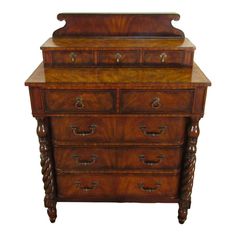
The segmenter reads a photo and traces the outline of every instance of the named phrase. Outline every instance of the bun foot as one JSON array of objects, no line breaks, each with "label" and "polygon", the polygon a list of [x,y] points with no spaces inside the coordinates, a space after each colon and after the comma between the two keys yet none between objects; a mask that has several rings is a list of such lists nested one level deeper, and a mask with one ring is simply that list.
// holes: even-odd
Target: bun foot
[{"label": "bun foot", "polygon": [[178,219],[180,224],[184,224],[185,220],[186,222],[188,210],[187,209],[179,208],[178,215]]},{"label": "bun foot", "polygon": [[51,223],[54,223],[57,217],[57,213],[56,208],[48,208],[47,212]]}]

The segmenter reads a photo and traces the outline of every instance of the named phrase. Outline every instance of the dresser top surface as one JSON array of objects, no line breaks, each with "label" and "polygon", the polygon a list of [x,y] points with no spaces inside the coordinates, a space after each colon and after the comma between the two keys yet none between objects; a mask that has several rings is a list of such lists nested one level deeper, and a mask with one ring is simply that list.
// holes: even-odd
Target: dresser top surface
[{"label": "dresser top surface", "polygon": [[130,37],[96,37],[92,38],[86,37],[80,38],[49,38],[41,47],[41,49],[46,50],[60,50],[65,49],[63,50],[80,49],[97,49],[95,48],[103,49],[107,49],[105,48],[111,49],[111,48],[116,50],[119,48],[149,48],[162,49],[179,50],[183,49],[188,50],[194,50],[195,46],[191,43],[189,39],[185,38],[160,38],[156,37],[150,38],[138,37],[134,38]]},{"label": "dresser top surface", "polygon": [[58,86],[69,85],[73,86],[80,85],[84,85],[88,86],[93,85],[97,86],[110,85],[127,85],[131,86],[162,85],[170,85],[190,87],[199,86],[206,86],[210,85],[210,82],[204,74],[196,64],[194,64],[193,68],[184,67],[176,68],[74,68],[46,67],[41,63],[25,83],[28,86],[50,86],[54,85]]}]

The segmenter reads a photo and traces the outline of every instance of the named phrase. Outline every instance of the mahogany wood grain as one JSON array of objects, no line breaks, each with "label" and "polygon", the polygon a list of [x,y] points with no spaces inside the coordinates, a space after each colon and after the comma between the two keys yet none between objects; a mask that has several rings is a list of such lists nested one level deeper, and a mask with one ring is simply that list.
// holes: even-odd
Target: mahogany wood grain
[{"label": "mahogany wood grain", "polygon": [[45,108],[47,112],[52,113],[50,112],[59,113],[82,113],[95,112],[99,113],[110,112],[115,112],[115,104],[116,100],[115,91],[111,90],[88,90],[90,91],[82,90],[45,90]]},{"label": "mahogany wood grain", "polygon": [[118,117],[107,117],[103,116],[91,117],[89,116],[81,118],[79,116],[75,117],[69,116],[71,117],[51,117],[51,124],[53,139],[61,142],[66,141],[75,141],[79,143],[94,142],[100,143],[103,142],[118,142],[151,143],[159,143],[164,142],[178,144],[182,144],[184,139],[186,119],[182,118],[172,117],[171,118],[165,117],[130,117],[128,118],[124,116]]},{"label": "mahogany wood grain", "polygon": [[165,113],[191,112],[192,108],[194,94],[194,90],[180,90],[174,89],[176,90],[121,90],[121,113],[141,113],[145,112],[157,114],[160,113]]},{"label": "mahogany wood grain", "polygon": [[104,174],[94,173],[95,174],[87,173],[74,173],[68,174],[57,174],[57,194],[60,199],[71,199],[79,201],[119,201],[126,202],[124,201],[158,202],[158,198],[168,198],[173,199],[178,198],[179,180],[179,174],[170,174],[166,175],[162,174],[154,174],[150,175],[140,174],[110,174],[102,173]]},{"label": "mahogany wood grain", "polygon": [[119,14],[121,13],[113,14],[104,13],[102,14],[84,14],[62,13],[58,15],[58,20],[65,20],[66,22],[65,26],[57,30],[53,34],[53,38],[60,37],[69,37],[74,36],[78,37],[85,36],[147,36],[154,36],[175,37],[184,38],[184,33],[180,30],[173,27],[171,23],[172,20],[179,20],[180,16],[176,13],[160,14]]},{"label": "mahogany wood grain", "polygon": [[179,203],[178,219],[181,224],[185,222],[190,207],[196,158],[196,148],[199,131],[198,123],[204,112],[207,88],[211,83],[197,65],[193,62],[195,47],[184,35],[182,31],[173,27],[171,21],[179,19],[179,14],[73,14],[61,13],[57,19],[66,21],[65,25],[53,33],[53,38],[48,39],[42,46],[43,61],[25,83],[29,88],[33,116],[38,120],[37,133],[39,138],[41,162],[45,194],[44,203],[51,221],[55,221],[57,214],[56,205],[57,201],[79,201],[156,202],[172,202]]},{"label": "mahogany wood grain", "polygon": [[123,147],[115,148],[105,146],[100,148],[96,147],[60,147],[54,148],[54,154],[55,164],[56,168],[66,170],[107,170],[111,169],[126,170],[141,170],[172,169],[180,168],[181,161],[182,157],[182,147],[158,147],[160,148],[152,147]]}]

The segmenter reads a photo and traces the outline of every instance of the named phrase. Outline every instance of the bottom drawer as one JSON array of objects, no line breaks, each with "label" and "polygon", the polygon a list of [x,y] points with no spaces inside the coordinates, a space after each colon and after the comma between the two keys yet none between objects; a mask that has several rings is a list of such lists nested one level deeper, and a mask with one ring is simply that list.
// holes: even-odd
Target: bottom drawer
[{"label": "bottom drawer", "polygon": [[103,174],[88,173],[72,173],[70,174],[57,174],[57,191],[59,200],[89,201],[104,201],[135,202],[156,202],[171,199],[178,199],[179,174],[128,174],[102,173]]}]

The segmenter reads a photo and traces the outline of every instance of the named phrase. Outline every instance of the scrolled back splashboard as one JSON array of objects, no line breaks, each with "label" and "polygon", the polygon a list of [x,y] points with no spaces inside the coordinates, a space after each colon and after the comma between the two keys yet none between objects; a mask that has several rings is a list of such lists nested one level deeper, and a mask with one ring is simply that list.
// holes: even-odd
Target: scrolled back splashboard
[{"label": "scrolled back splashboard", "polygon": [[43,61],[25,83],[29,88],[33,116],[38,120],[37,133],[39,138],[41,163],[45,193],[45,203],[51,223],[55,221],[57,216],[56,203],[60,201],[125,202],[146,202],[179,203],[178,219],[180,223],[184,223],[190,206],[196,157],[196,147],[199,134],[199,120],[203,117],[207,88],[211,83],[193,61],[195,46],[184,35],[182,31],[171,26],[172,20],[179,20],[179,15],[174,13],[166,14],[69,14],[63,13],[58,15],[58,20],[65,20],[65,25],[53,33],[53,37],[49,39],[42,45]]}]

